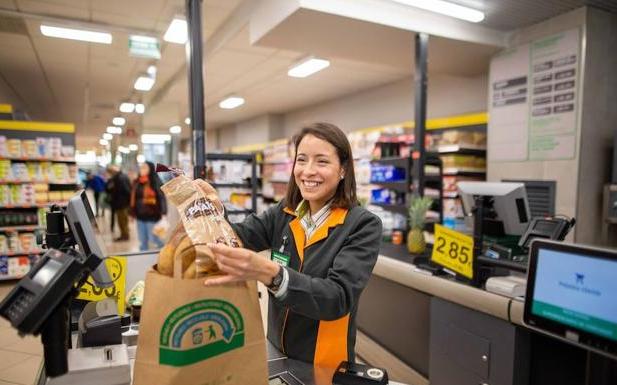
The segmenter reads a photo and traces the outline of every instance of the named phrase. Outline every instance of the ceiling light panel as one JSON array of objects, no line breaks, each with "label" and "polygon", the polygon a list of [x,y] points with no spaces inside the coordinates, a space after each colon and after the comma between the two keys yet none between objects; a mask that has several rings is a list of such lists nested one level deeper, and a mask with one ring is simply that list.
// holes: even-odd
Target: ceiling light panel
[{"label": "ceiling light panel", "polygon": [[112,34],[105,32],[70,28],[53,26],[42,24],[40,26],[40,31],[44,36],[74,40],[105,44],[112,44]]},{"label": "ceiling light panel", "polygon": [[135,112],[139,114],[143,114],[145,112],[145,108],[144,104],[139,103],[135,105]]},{"label": "ceiling light panel", "polygon": [[448,16],[476,23],[484,20],[485,16],[483,12],[470,8],[456,4],[441,0],[391,0],[393,1],[402,4],[418,8]]},{"label": "ceiling light panel", "polygon": [[126,119],[122,117],[115,117],[112,120],[112,124],[113,122],[114,126],[121,126],[125,124],[126,123]]},{"label": "ceiling light panel", "polygon": [[176,125],[169,127],[169,132],[172,134],[180,134],[182,129],[181,130],[181,126],[177,125]]},{"label": "ceiling light panel", "polygon": [[168,42],[179,44],[186,44],[188,37],[187,24],[186,20],[179,18],[174,18],[170,24],[164,36],[164,40]]},{"label": "ceiling light panel", "polygon": [[132,113],[135,109],[135,105],[134,103],[124,102],[122,103],[121,103],[119,108],[120,112],[127,113]]},{"label": "ceiling light panel", "polygon": [[245,102],[244,98],[236,96],[231,96],[219,102],[219,107],[223,109],[233,109],[238,107],[244,104]]},{"label": "ceiling light panel", "polygon": [[328,67],[331,64],[328,60],[316,58],[311,57],[303,60],[288,70],[288,76],[292,77],[303,78],[307,77]]},{"label": "ceiling light panel", "polygon": [[103,135],[103,139],[107,140],[109,141],[113,139],[113,135],[110,133],[104,133]]},{"label": "ceiling light panel", "polygon": [[108,126],[106,132],[112,134],[120,134],[122,133],[122,129],[121,127],[113,126]]},{"label": "ceiling light panel", "polygon": [[134,84],[134,88],[137,90],[142,91],[150,91],[155,83],[155,79],[149,76],[142,75],[137,78]]}]

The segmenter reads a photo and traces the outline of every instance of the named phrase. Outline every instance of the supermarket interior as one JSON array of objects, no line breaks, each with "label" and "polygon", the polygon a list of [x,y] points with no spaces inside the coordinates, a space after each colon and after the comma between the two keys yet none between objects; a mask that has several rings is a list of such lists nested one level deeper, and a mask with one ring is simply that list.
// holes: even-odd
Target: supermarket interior
[{"label": "supermarket interior", "polygon": [[[406,384],[410,385],[525,384],[596,385],[617,384],[617,206],[617,0],[0,0],[0,385],[63,384]],[[214,243],[240,247],[250,259],[229,262],[233,251],[221,250]],[[203,284],[204,277],[221,284]]]}]

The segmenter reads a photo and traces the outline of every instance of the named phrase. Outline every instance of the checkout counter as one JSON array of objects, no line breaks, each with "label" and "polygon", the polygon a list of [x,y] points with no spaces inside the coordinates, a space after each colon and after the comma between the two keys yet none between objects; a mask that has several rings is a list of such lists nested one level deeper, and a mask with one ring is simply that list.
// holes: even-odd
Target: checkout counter
[{"label": "checkout counter", "polygon": [[[334,372],[334,368],[320,368],[304,362],[288,358],[279,351],[273,345],[266,341],[267,349],[269,374],[271,384],[308,385],[331,385]],[[131,288],[140,280],[145,279],[145,273],[152,265],[156,263],[158,256],[158,252],[143,252],[139,253],[131,253],[123,255],[127,258],[126,271],[126,287]],[[135,355],[137,339],[124,336],[123,340],[128,346],[128,361],[132,372]],[[43,362],[36,381],[36,385],[44,385],[57,382],[52,382],[45,376]],[[393,385],[405,385],[401,383],[389,380],[388,384]],[[263,310],[267,309],[267,304],[262,303],[262,315],[267,316]],[[265,294],[265,288],[261,287],[264,291],[261,296],[262,299],[267,299],[267,294]],[[138,325],[131,325],[132,330],[138,330]],[[73,335],[74,342],[77,336]],[[280,381],[276,378],[280,378],[283,382]]]},{"label": "checkout counter", "polygon": [[[617,361],[530,330],[523,322],[525,300],[520,297],[511,298],[458,282],[450,275],[436,276],[416,268],[413,258],[402,247],[384,244],[369,283],[361,298],[358,313],[358,341],[356,350],[359,357],[376,357],[370,361],[374,365],[388,368],[391,377],[416,385],[491,384],[528,384],[593,385],[617,383]],[[383,354],[373,355],[373,350],[381,350]]]}]

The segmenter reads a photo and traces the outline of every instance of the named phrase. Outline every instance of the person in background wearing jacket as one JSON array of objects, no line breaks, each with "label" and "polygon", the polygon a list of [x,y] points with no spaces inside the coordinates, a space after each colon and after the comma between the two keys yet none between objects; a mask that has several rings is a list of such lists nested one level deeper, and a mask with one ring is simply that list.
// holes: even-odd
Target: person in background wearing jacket
[{"label": "person in background wearing jacket", "polygon": [[92,173],[91,171],[87,171],[86,178],[85,187],[90,189],[93,191],[95,204],[96,213],[96,217],[99,217],[99,210],[100,202],[101,196],[100,198],[101,193],[105,191],[105,186],[106,184],[104,179],[100,175]]},{"label": "person in background wearing jacket", "polygon": [[[222,244],[210,245],[219,267],[226,275],[205,280],[207,286],[246,280],[258,280],[269,288],[268,338],[278,349],[291,358],[313,363],[317,366],[335,367],[344,359],[353,363],[356,333],[356,316],[360,294],[366,286],[377,259],[382,235],[382,226],[379,218],[359,205],[356,196],[356,186],[351,148],[345,134],[336,126],[325,123],[317,123],[304,127],[294,139],[296,152],[286,197],[282,202],[259,215],[251,215],[241,224],[231,224],[246,248],[233,248]],[[271,257],[267,259],[259,256],[256,251],[272,249]]]},{"label": "person in background wearing jacket", "polygon": [[129,241],[128,214],[130,202],[131,184],[127,175],[123,173],[117,165],[111,165],[106,168],[110,176],[106,186],[106,191],[108,195],[109,203],[112,209],[112,213],[115,213],[121,233],[119,238],[114,239],[114,241]]},{"label": "person in background wearing jacket", "polygon": [[140,250],[144,251],[149,249],[149,242],[152,241],[158,249],[163,247],[163,242],[153,232],[154,225],[167,213],[167,207],[165,198],[161,188],[162,183],[155,171],[154,163],[146,162],[140,165],[138,178],[134,182],[131,194],[131,213],[137,218],[137,229],[140,246]]}]

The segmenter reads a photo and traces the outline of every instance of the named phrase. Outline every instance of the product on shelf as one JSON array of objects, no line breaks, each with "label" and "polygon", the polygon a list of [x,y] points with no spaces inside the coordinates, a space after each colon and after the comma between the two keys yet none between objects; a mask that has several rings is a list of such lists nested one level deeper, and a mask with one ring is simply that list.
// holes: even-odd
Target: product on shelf
[{"label": "product on shelf", "polygon": [[390,204],[405,204],[405,192],[397,191],[385,188],[379,188],[377,189],[372,189],[371,194],[371,203]]},{"label": "product on shelf", "polygon": [[16,181],[30,181],[29,177],[28,170],[25,163],[19,162],[12,162],[11,167],[12,179]]},{"label": "product on shelf", "polygon": [[8,156],[7,153],[7,140],[6,136],[0,136],[0,157],[4,157]]},{"label": "product on shelf", "polygon": [[51,137],[48,141],[48,156],[51,158],[60,158],[62,154],[62,142],[60,138],[55,137]]},{"label": "product on shelf", "polygon": [[38,225],[38,218],[36,214],[31,211],[4,210],[3,210],[0,210],[0,227],[15,226],[34,225]]},{"label": "product on shelf", "polygon": [[487,136],[485,132],[473,131],[462,131],[453,129],[451,130],[445,130],[437,134],[431,134],[435,140],[434,144],[438,146],[445,145],[458,145],[462,146],[469,145],[473,147],[486,145]]},{"label": "product on shelf", "polygon": [[39,156],[38,152],[38,148],[37,144],[35,140],[31,140],[27,139],[26,140],[22,140],[21,145],[21,156],[25,158],[36,158]]},{"label": "product on shelf", "polygon": [[8,266],[9,260],[8,256],[4,255],[0,255],[0,277],[3,276],[8,276]]},{"label": "product on shelf", "polygon": [[10,253],[15,253],[19,251],[19,242],[18,233],[16,232],[10,232],[8,233],[7,234],[7,251]]},{"label": "product on shelf", "polygon": [[61,150],[61,156],[65,158],[72,158],[74,155],[75,150],[74,146],[68,145],[62,145]]},{"label": "product on shelf", "polygon": [[48,194],[48,198],[50,202],[61,202],[64,200],[63,197],[62,191],[49,191]]},{"label": "product on shelf", "polygon": [[9,160],[0,160],[0,180],[7,180],[12,178],[12,174],[11,161]]},{"label": "product on shelf", "polygon": [[445,155],[441,156],[444,168],[471,168],[482,169],[486,167],[486,160],[484,157],[468,155],[460,155],[456,154],[454,155]]},{"label": "product on shelf", "polygon": [[405,172],[406,172],[404,168],[396,167],[392,165],[373,165],[371,169],[371,183],[390,182],[404,181],[406,178]]},{"label": "product on shelf", "polygon": [[36,238],[34,233],[27,232],[25,233],[20,233],[19,236],[19,246],[20,252],[32,252],[36,250],[37,249],[36,244]]},{"label": "product on shelf", "polygon": [[7,146],[6,155],[9,157],[14,157],[16,158],[21,157],[22,153],[21,148],[21,140],[17,139],[9,139],[5,142],[7,143],[6,148]]},{"label": "product on shelf", "polygon": [[49,157],[48,148],[48,142],[49,144],[48,138],[42,137],[37,137],[36,139],[37,149],[37,153],[38,157],[43,157],[41,158]]},{"label": "product on shelf", "polygon": [[18,257],[10,257],[8,260],[8,275],[12,277],[21,277],[28,273],[30,269],[30,259],[26,256],[22,256]]},{"label": "product on shelf", "polygon": [[4,254],[8,252],[8,239],[6,235],[2,234],[0,234],[0,254]]}]

